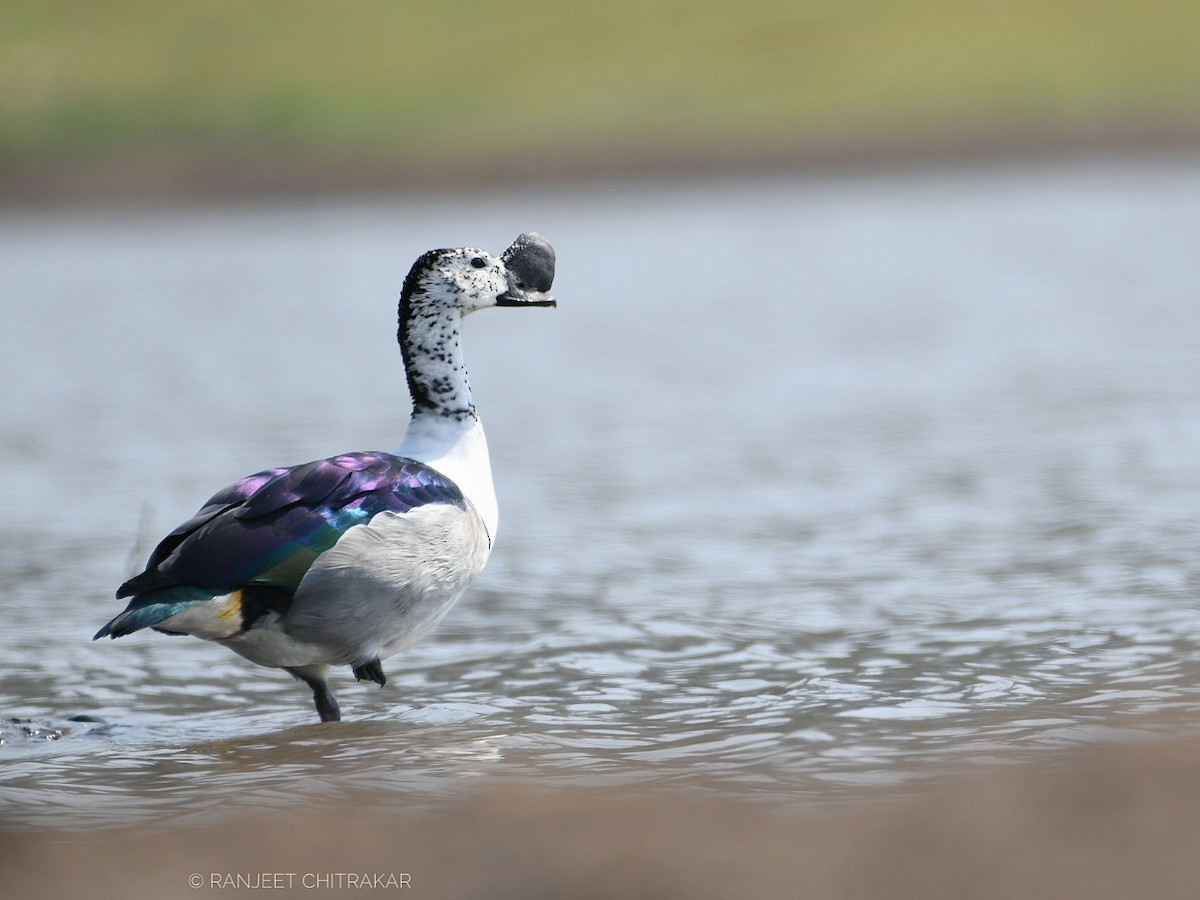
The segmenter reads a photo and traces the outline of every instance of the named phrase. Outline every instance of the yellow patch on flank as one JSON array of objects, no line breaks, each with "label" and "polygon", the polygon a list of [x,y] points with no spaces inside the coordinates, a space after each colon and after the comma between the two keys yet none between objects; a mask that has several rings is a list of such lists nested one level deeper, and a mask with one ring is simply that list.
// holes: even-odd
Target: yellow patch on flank
[{"label": "yellow patch on flank", "polygon": [[239,589],[226,596],[225,600],[223,604],[216,614],[218,619],[225,620],[240,616],[242,605],[242,590]]}]

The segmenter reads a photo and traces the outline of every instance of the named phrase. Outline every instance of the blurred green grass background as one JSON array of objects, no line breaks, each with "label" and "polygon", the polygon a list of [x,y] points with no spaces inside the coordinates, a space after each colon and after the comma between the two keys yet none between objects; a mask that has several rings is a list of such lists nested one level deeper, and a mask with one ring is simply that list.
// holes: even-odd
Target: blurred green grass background
[{"label": "blurred green grass background", "polygon": [[404,167],[470,165],[483,160],[536,160],[645,150],[666,153],[952,134],[1200,124],[1200,4],[1193,0],[742,0],[738,3],[673,0],[607,0],[603,3],[365,0],[326,3],[313,0],[6,0],[0,7],[0,173],[43,172],[80,165],[215,161],[348,166],[369,161]]}]

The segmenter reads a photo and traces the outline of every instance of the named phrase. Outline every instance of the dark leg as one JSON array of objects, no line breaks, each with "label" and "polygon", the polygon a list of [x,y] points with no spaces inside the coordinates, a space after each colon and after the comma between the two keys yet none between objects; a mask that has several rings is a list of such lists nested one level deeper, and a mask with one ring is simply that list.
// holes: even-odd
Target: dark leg
[{"label": "dark leg", "polygon": [[358,681],[369,680],[374,682],[382,687],[386,684],[386,677],[382,669],[381,661],[377,658],[366,663],[352,668],[353,673]]},{"label": "dark leg", "polygon": [[313,696],[316,709],[322,722],[341,721],[340,709],[336,699],[324,683],[313,684]]},{"label": "dark leg", "polygon": [[313,666],[311,667],[288,667],[287,671],[295,677],[308,685],[312,689],[315,707],[322,722],[339,721],[341,717],[338,703],[328,688],[325,679],[329,666]]}]

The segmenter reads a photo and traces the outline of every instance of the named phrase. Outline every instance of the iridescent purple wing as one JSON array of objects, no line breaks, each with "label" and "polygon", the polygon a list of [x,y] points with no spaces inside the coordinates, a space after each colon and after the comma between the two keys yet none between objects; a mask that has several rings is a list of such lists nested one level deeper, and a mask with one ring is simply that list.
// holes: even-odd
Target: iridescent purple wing
[{"label": "iridescent purple wing", "polygon": [[454,483],[424,464],[385,453],[357,452],[292,467],[266,470],[243,479],[215,494],[194,517],[171,532],[151,554],[146,570],[120,586],[117,597],[144,595],[165,588],[183,585],[223,591],[245,585],[264,585],[293,592],[317,556],[334,545],[349,528],[367,522],[382,511],[404,512],[429,503],[447,503],[466,509],[464,496]]}]

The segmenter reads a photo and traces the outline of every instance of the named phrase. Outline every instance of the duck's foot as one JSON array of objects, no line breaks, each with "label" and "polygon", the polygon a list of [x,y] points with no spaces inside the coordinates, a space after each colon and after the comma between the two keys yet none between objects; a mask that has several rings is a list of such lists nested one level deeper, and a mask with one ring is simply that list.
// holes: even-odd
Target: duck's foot
[{"label": "duck's foot", "polygon": [[340,721],[341,717],[338,702],[328,688],[325,678],[328,671],[328,666],[312,667],[288,667],[286,671],[312,688],[315,707],[322,722]]},{"label": "duck's foot", "polygon": [[352,671],[357,680],[370,680],[382,687],[386,684],[386,676],[383,671],[380,659],[376,658],[366,663],[352,668]]}]

